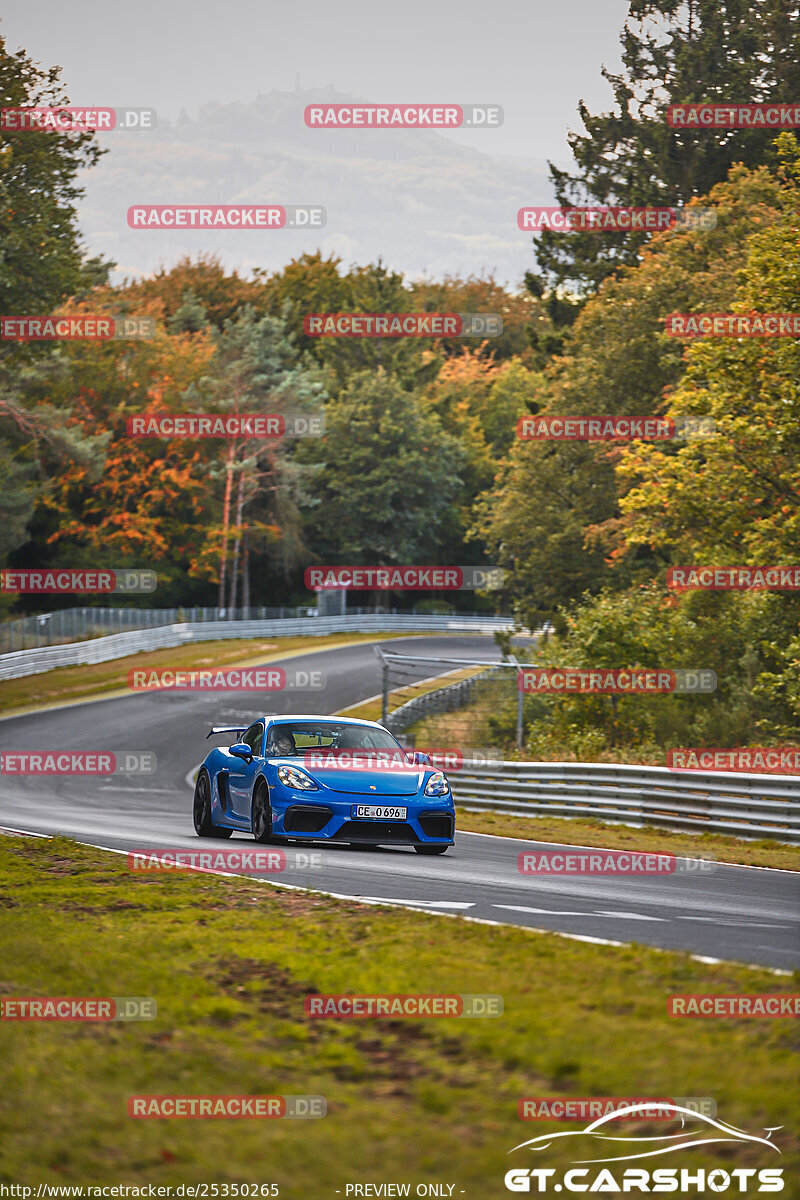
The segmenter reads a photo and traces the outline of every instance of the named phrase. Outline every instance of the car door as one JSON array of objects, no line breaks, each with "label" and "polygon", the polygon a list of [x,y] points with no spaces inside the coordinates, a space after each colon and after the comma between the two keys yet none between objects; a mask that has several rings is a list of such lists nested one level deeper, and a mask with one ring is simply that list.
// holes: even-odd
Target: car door
[{"label": "car door", "polygon": [[240,740],[250,746],[254,758],[248,763],[234,756],[229,772],[229,790],[232,813],[237,819],[250,820],[252,789],[255,777],[262,764],[264,723],[260,721],[250,726]]}]

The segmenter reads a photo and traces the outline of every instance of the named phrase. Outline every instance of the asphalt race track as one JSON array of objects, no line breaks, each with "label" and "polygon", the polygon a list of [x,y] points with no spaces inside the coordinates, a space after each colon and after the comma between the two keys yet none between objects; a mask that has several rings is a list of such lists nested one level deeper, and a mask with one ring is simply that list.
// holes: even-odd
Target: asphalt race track
[{"label": "asphalt race track", "polygon": [[[287,871],[274,879],[354,898],[390,901],[439,912],[569,934],[591,940],[641,943],[709,957],[791,970],[800,967],[800,878],[796,873],[719,865],[710,871],[688,870],[670,875],[615,877],[522,876],[516,867],[519,851],[552,845],[457,832],[456,845],[441,857],[423,857],[406,848],[372,850],[317,846],[316,865],[295,867],[295,848],[286,846]],[[334,712],[380,692],[380,667],[371,644],[363,643],[335,650],[322,650],[290,659],[292,669],[325,671],[326,688],[293,696],[289,693],[146,693],[85,703],[1,720],[0,744],[4,750],[79,750],[150,751],[158,757],[156,774],[97,777],[0,777],[0,827],[48,834],[62,833],[96,845],[125,850],[148,847],[193,849],[254,848],[252,839],[235,836],[229,841],[199,841],[192,829],[190,775],[210,747],[205,735],[213,723],[247,722],[261,712]],[[492,638],[469,636],[390,639],[389,648],[428,656],[500,658]],[[432,674],[421,664],[417,679]]]}]

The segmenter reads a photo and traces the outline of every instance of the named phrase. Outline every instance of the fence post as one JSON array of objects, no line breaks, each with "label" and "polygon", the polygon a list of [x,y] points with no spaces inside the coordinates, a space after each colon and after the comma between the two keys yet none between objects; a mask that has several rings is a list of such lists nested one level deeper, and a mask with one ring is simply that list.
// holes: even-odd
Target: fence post
[{"label": "fence post", "polygon": [[522,669],[515,656],[509,655],[509,660],[517,668],[515,678],[518,692],[517,701],[516,736],[516,745],[518,749],[522,749],[523,739],[523,707],[524,693],[521,686],[522,678]]},{"label": "fence post", "polygon": [[378,646],[374,646],[375,653],[382,663],[382,713],[381,722],[385,727],[389,714],[389,672],[388,663],[383,652]]}]

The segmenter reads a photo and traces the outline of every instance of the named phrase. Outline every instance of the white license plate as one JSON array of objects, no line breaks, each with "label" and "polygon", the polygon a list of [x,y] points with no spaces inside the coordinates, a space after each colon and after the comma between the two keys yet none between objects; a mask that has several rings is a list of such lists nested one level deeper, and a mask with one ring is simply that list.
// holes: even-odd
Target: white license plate
[{"label": "white license plate", "polygon": [[405,820],[407,816],[407,807],[371,805],[354,805],[352,814],[354,818],[386,820]]}]

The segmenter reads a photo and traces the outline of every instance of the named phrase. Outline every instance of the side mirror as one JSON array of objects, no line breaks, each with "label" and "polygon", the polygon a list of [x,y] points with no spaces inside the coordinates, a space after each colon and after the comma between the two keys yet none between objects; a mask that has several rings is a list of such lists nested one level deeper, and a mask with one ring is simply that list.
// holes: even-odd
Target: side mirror
[{"label": "side mirror", "polygon": [[420,751],[414,751],[411,755],[411,760],[416,765],[429,765],[432,763],[429,755]]},{"label": "side mirror", "polygon": [[253,753],[250,746],[247,743],[241,742],[233,744],[229,748],[229,752],[230,754],[243,759],[248,762],[252,761],[253,757]]}]

